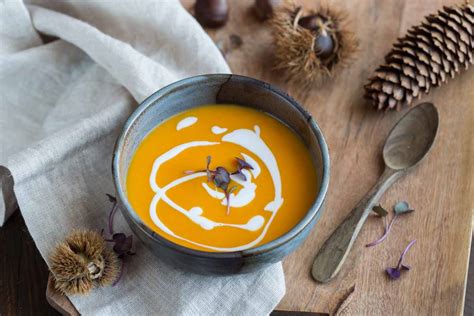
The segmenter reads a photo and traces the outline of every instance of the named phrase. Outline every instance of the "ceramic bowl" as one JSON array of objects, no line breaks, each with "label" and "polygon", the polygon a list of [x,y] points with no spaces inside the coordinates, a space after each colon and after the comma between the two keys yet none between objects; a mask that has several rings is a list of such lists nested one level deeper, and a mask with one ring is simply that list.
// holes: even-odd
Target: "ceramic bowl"
[{"label": "ceramic bowl", "polygon": [[[227,74],[212,74],[193,77],[179,81],[159,90],[144,101],[127,120],[115,146],[112,165],[114,182],[121,210],[133,231],[161,260],[178,268],[197,273],[225,275],[250,272],[279,261],[292,252],[305,240],[320,216],[328,188],[329,178],[329,157],[327,145],[320,128],[308,112],[292,98],[282,91],[267,83],[247,77]],[[182,111],[202,105],[203,104],[237,104],[267,112],[284,122],[301,137],[311,154],[317,171],[318,181],[318,191],[315,201],[300,222],[284,235],[266,244],[242,251],[217,253],[193,250],[174,243],[157,234],[143,223],[128,201],[126,189],[126,178],[129,164],[137,147],[146,135],[164,120]]]}]

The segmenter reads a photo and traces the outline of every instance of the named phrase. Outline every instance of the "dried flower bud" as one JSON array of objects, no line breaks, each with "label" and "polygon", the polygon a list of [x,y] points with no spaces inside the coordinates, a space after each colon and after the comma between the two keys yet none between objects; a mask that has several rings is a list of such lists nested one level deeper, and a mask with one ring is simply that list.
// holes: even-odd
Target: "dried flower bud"
[{"label": "dried flower bud", "polygon": [[228,20],[228,5],[227,0],[197,0],[194,7],[195,17],[199,23],[203,26],[208,27],[215,28],[223,26]]},{"label": "dried flower bud", "polygon": [[263,21],[268,19],[273,15],[274,9],[281,5],[282,0],[255,0],[254,10],[258,18]]}]

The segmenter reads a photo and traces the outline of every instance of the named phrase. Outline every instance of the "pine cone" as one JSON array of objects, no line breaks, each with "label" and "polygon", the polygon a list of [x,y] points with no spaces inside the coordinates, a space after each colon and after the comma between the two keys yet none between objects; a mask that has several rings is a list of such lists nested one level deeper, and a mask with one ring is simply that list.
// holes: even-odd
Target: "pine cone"
[{"label": "pine cone", "polygon": [[452,79],[459,72],[462,66],[466,69],[473,63],[474,41],[474,7],[469,4],[463,4],[450,7],[445,7],[435,15],[428,15],[422,24],[412,27],[404,38],[399,38],[389,53],[385,57],[386,64],[379,67],[365,88],[365,97],[370,100],[379,109],[399,109],[403,106],[410,106],[414,99],[430,92],[431,87],[436,87],[446,82],[449,75]]}]

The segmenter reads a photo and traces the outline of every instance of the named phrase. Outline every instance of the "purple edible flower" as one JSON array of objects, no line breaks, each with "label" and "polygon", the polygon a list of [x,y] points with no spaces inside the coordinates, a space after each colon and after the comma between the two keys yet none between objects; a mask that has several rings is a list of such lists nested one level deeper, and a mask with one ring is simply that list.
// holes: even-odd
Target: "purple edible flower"
[{"label": "purple edible flower", "polygon": [[384,234],[378,239],[368,244],[366,244],[366,247],[371,247],[376,245],[380,243],[386,239],[396,218],[397,218],[397,214],[395,214],[388,225],[384,227]]},{"label": "purple edible flower", "polygon": [[207,180],[208,182],[211,181],[212,176],[211,172],[209,168],[210,167],[211,159],[212,159],[211,156],[207,156],[206,161],[206,168]]},{"label": "purple edible flower", "polygon": [[236,186],[232,186],[229,190],[225,191],[226,202],[227,204],[226,214],[229,215],[230,215],[230,195],[236,188]]},{"label": "purple edible flower", "polygon": [[242,170],[245,169],[249,170],[253,170],[253,167],[248,163],[244,160],[238,157],[235,157],[236,160],[238,164],[238,170],[232,173],[232,175],[236,175],[240,177],[245,181],[247,180],[247,178],[243,172],[242,174]]},{"label": "purple edible flower", "polygon": [[249,163],[242,159],[238,157],[235,157],[235,158],[237,161],[238,165],[238,169],[240,170],[245,169],[249,169],[253,170],[253,168]]},{"label": "purple edible flower", "polygon": [[366,244],[366,247],[371,247],[376,245],[382,242],[387,238],[390,231],[396,218],[401,215],[410,213],[414,211],[413,209],[410,209],[408,203],[403,201],[398,203],[394,206],[394,214],[388,225],[388,227],[386,223],[386,216],[387,212],[380,205],[373,208],[375,209],[372,209],[380,215],[378,216],[383,216],[384,218],[385,223],[384,230],[384,234],[378,239],[368,244]]},{"label": "purple edible flower", "polygon": [[133,236],[131,235],[127,236],[123,233],[117,233],[113,234],[112,240],[107,240],[115,243],[113,247],[114,252],[118,255],[119,258],[123,258],[126,255],[132,255],[136,254],[131,251],[131,250],[133,242]]},{"label": "purple edible flower", "polygon": [[244,160],[240,158],[236,157],[238,167],[237,171],[231,173],[225,168],[221,166],[218,167],[214,170],[210,169],[211,156],[207,156],[206,161],[206,169],[202,170],[194,171],[187,170],[183,172],[186,174],[192,174],[200,172],[206,172],[208,182],[212,180],[216,187],[222,189],[225,194],[227,205],[226,212],[228,216],[230,213],[230,194],[238,187],[234,186],[228,188],[231,181],[230,175],[236,175],[240,177],[245,181],[247,180],[245,174],[241,172],[244,169],[253,169],[253,167]]},{"label": "purple edible flower", "polygon": [[416,241],[417,240],[412,240],[407,246],[402,253],[400,257],[397,265],[395,268],[391,267],[387,268],[386,272],[389,278],[395,280],[400,278],[401,274],[402,271],[406,270],[410,270],[409,266],[403,264],[402,262],[406,254]]},{"label": "purple edible flower", "polygon": [[109,233],[113,237],[110,239],[104,238],[105,241],[114,243],[113,250],[122,261],[120,273],[117,279],[113,284],[114,285],[118,283],[121,278],[123,274],[124,268],[124,262],[123,260],[126,255],[130,256],[136,254],[132,252],[133,240],[133,235],[126,236],[124,233],[114,233],[113,226],[113,222],[115,214],[118,208],[118,204],[116,198],[109,194],[106,194],[113,205],[108,217],[108,227]]},{"label": "purple edible flower", "polygon": [[109,201],[113,203],[113,205],[112,209],[109,214],[108,219],[108,224],[109,234],[113,234],[113,218],[117,209],[118,209],[118,205],[117,201],[115,197],[109,194],[106,194],[109,199]]},{"label": "purple edible flower", "polygon": [[215,185],[219,188],[226,192],[229,184],[231,180],[229,172],[223,167],[217,167],[215,171],[212,179]]}]

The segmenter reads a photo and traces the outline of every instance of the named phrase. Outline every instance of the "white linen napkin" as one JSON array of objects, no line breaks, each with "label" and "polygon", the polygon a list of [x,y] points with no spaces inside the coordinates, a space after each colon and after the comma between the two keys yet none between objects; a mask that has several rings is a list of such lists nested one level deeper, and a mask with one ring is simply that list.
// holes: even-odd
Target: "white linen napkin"
[{"label": "white linen napkin", "polygon": [[[33,1],[27,5],[18,0],[0,1],[0,225],[12,214],[18,203],[30,233],[43,257],[47,258],[54,246],[74,228],[100,229],[105,227],[110,204],[104,193],[113,192],[110,164],[114,141],[124,121],[139,102],[158,89],[178,79],[205,73],[229,73],[229,67],[211,40],[193,18],[183,9],[178,1],[164,0],[97,1]],[[136,256],[129,258],[124,276],[118,285],[97,290],[87,297],[74,296],[70,298],[80,313],[108,315],[193,315],[216,314],[250,315],[269,314],[286,292],[282,264],[276,264],[261,272],[233,277],[206,277],[183,272],[165,265],[140,243],[136,242]],[[117,213],[116,230],[130,232],[121,215]],[[60,38],[46,45],[36,31]]]}]

